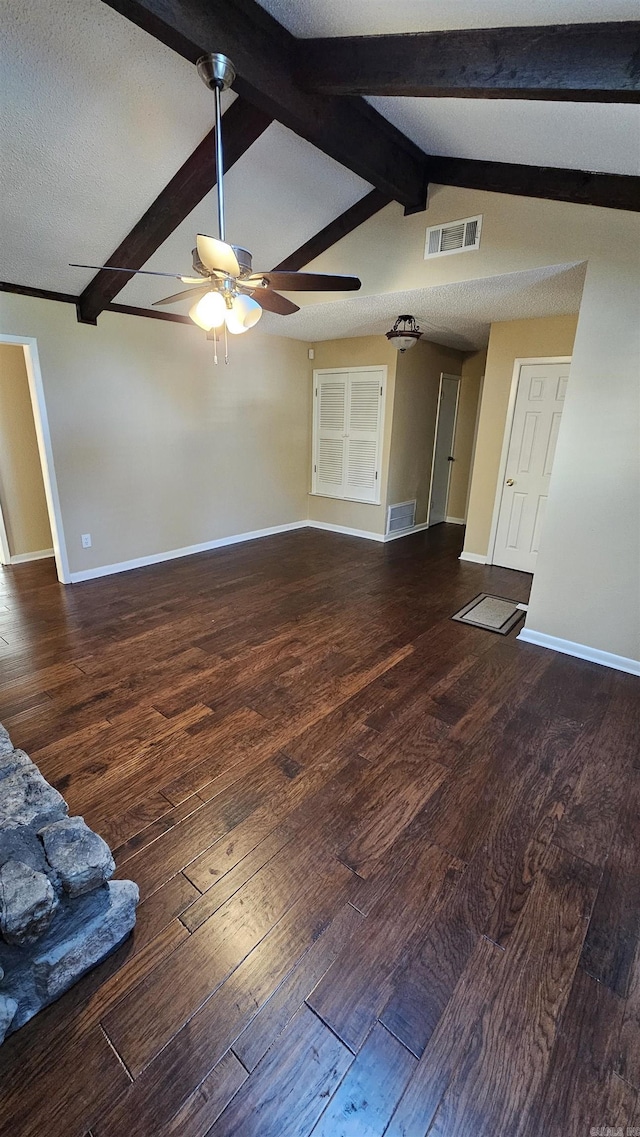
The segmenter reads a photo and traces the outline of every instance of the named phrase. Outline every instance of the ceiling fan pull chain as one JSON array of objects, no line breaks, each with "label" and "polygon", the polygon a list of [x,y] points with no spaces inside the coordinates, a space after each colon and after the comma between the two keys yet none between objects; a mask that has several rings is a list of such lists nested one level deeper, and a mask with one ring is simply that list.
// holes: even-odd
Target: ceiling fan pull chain
[{"label": "ceiling fan pull chain", "polygon": [[228,333],[226,321],[223,326],[224,332],[224,344],[225,364],[229,364],[228,351]]}]

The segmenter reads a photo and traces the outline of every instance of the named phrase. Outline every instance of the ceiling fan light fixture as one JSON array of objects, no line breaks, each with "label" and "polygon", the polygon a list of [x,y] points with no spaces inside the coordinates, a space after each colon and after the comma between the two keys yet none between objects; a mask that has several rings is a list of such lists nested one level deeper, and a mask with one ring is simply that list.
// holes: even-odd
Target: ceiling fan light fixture
[{"label": "ceiling fan light fixture", "polygon": [[228,331],[234,335],[241,334],[256,325],[262,315],[262,309],[259,303],[249,296],[243,295],[238,295],[234,298],[231,308],[226,311],[225,318]]},{"label": "ceiling fan light fixture", "polygon": [[199,327],[208,332],[213,328],[222,326],[225,321],[227,310],[224,298],[220,292],[212,290],[204,295],[189,311],[189,316]]},{"label": "ceiling fan light fixture", "polygon": [[[201,79],[214,96],[215,185],[218,210],[218,236],[214,237],[201,233],[196,235],[196,247],[192,251],[194,276],[115,266],[74,266],[114,272],[170,277],[195,286],[153,302],[153,307],[195,300],[189,311],[189,318],[208,334],[218,327],[224,329],[225,362],[228,362],[227,331],[235,335],[242,334],[256,325],[262,315],[263,307],[280,315],[290,315],[301,309],[278,291],[349,291],[359,288],[361,283],[358,277],[290,271],[254,272],[251,252],[242,246],[229,244],[226,239],[224,188],[225,161],[223,151],[221,94],[234,83],[236,73],[232,62],[223,53],[211,53],[198,58],[197,69]],[[214,363],[218,363],[216,333],[208,336],[214,343]],[[258,291],[265,294],[261,304],[251,297]]]},{"label": "ceiling fan light fixture", "polygon": [[396,350],[402,353],[416,345],[422,333],[413,316],[409,315],[400,315],[396,320],[391,330],[385,333],[386,337]]}]

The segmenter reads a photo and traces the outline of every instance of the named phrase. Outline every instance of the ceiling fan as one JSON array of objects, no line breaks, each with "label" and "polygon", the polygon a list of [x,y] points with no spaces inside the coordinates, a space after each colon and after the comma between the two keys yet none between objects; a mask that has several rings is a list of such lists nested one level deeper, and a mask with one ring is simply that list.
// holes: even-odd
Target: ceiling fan
[{"label": "ceiling fan", "polygon": [[105,269],[118,272],[170,277],[195,286],[155,302],[154,306],[172,304],[188,299],[196,301],[188,312],[192,320],[215,338],[217,328],[236,335],[245,332],[258,322],[264,309],[284,316],[298,311],[299,307],[277,291],[347,291],[360,289],[361,283],[358,277],[299,272],[277,271],[253,272],[252,255],[246,248],[226,243],[223,173],[224,168],[221,120],[221,93],[231,86],[235,78],[235,68],[226,56],[216,53],[202,56],[197,63],[197,70],[205,85],[215,93],[215,154],[218,218],[218,238],[198,233],[193,257],[194,276],[108,266],[76,265],[70,267]]}]

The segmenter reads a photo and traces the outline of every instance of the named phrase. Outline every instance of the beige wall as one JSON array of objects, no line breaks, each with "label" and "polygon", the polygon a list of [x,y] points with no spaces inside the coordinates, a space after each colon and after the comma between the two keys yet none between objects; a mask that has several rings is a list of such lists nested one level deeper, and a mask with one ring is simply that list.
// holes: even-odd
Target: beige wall
[{"label": "beige wall", "polygon": [[460,391],[454,446],[455,461],[452,468],[447,507],[448,516],[461,520],[466,520],[474,444],[481,386],[486,362],[486,351],[479,351],[467,356],[462,363],[462,380]]},{"label": "beige wall", "polygon": [[[622,211],[457,188],[432,185],[429,190],[428,211],[405,217],[401,205],[391,203],[311,263],[309,268],[321,272],[335,272],[347,268],[356,271],[363,284],[359,295],[376,295],[471,280],[541,267],[582,263],[594,255],[616,259],[610,240],[617,246],[622,231],[632,233],[637,227],[637,215]],[[478,250],[456,255],[424,259],[426,227],[478,214],[483,216],[481,245]],[[316,303],[314,295],[300,293],[297,303]]]},{"label": "beige wall", "polygon": [[[0,331],[38,336],[66,533],[73,568],[87,567],[303,517],[308,513],[309,368],[305,345],[250,333],[234,355],[233,365],[214,378],[206,344],[195,329],[111,314],[102,317],[98,329],[77,325],[73,307],[3,294],[0,300]],[[427,213],[408,217],[393,203],[313,262],[319,272],[357,272],[363,282],[362,295],[376,295],[553,265],[587,262],[586,282],[552,480],[547,521],[526,628],[640,660],[638,423],[640,364],[638,337],[640,234],[636,213],[432,186]],[[425,226],[478,214],[484,217],[481,250],[424,261]],[[98,531],[98,541],[86,555],[75,545],[82,531]],[[317,302],[317,297],[298,294],[299,302]],[[354,528],[373,528],[368,522],[356,521]]]},{"label": "beige wall", "polygon": [[637,242],[630,241],[625,255],[618,255],[614,274],[606,261],[595,260],[588,265],[569,381],[552,476],[544,531],[526,622],[532,630],[640,661],[640,250]]},{"label": "beige wall", "polygon": [[577,324],[577,315],[542,319],[512,321],[492,324],[488,348],[474,464],[470,488],[467,524],[464,549],[468,552],[483,556],[487,555],[493,513],[498,484],[498,474],[506,423],[507,412],[515,359],[551,356],[571,356]]},{"label": "beige wall", "polygon": [[462,353],[430,342],[423,339],[411,350],[398,356],[396,376],[387,499],[388,505],[416,499],[416,524],[426,522],[429,495],[440,378],[442,372],[456,375],[462,372]]},{"label": "beige wall", "polygon": [[[526,628],[631,659],[640,660],[640,603],[638,594],[640,526],[638,462],[638,412],[640,400],[640,359],[638,336],[640,305],[640,227],[637,213],[436,186],[430,188],[428,212],[404,219],[401,208],[393,203],[312,263],[314,270],[328,272],[357,271],[363,282],[363,293],[371,295],[514,272],[542,266],[587,262],[586,280],[573,353],[567,399],[558,440],[547,515]],[[425,226],[483,214],[482,244],[479,251],[423,261]]]},{"label": "beige wall", "polygon": [[[386,507],[396,370],[398,353],[383,336],[371,336],[319,342],[315,344],[315,358],[309,365],[308,389],[312,390],[312,373],[314,369],[377,366],[386,366],[388,370],[385,403],[381,490],[381,504],[377,505],[340,500],[308,493],[308,518],[320,522],[380,534],[385,532]],[[306,485],[310,488],[311,468],[310,447],[306,476]]]},{"label": "beige wall", "polygon": [[[78,324],[73,305],[6,294],[0,295],[0,332],[37,337],[67,549],[72,573],[306,518],[309,439],[309,397],[307,344],[254,332],[232,339],[230,364],[213,365],[212,346],[196,327],[104,312],[96,327]],[[93,548],[81,549],[81,533],[92,533]]]},{"label": "beige wall", "polygon": [[23,348],[18,345],[0,344],[0,499],[11,556],[52,549],[52,537],[49,522]]},{"label": "beige wall", "polygon": [[388,372],[385,408],[380,506],[336,499],[309,494],[309,519],[378,534],[385,534],[387,505],[417,499],[416,523],[425,522],[429,489],[440,373],[460,374],[463,356],[461,352],[422,340],[411,351],[399,354],[382,335],[320,342],[315,345],[313,368],[321,369],[338,367],[387,366]]}]

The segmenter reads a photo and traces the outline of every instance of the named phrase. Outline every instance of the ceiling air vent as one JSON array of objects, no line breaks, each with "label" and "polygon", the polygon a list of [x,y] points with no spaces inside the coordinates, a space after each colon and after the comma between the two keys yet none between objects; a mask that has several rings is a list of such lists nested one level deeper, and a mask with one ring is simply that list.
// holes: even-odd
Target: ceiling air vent
[{"label": "ceiling air vent", "polygon": [[482,222],[482,215],[448,223],[444,225],[429,227],[426,233],[425,259],[440,256],[470,251],[479,248]]},{"label": "ceiling air vent", "polygon": [[415,525],[416,500],[392,505],[388,508],[387,533],[397,532],[411,528]]}]

